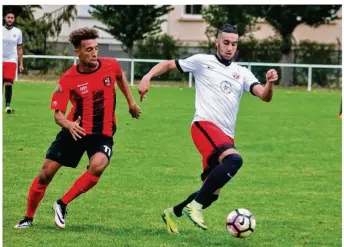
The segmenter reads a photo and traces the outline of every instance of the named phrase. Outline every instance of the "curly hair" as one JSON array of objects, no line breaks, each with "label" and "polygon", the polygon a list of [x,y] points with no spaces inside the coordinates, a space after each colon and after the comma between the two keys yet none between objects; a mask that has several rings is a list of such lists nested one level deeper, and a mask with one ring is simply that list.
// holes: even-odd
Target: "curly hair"
[{"label": "curly hair", "polygon": [[83,28],[77,29],[71,32],[69,36],[69,41],[73,44],[75,48],[79,48],[81,45],[81,41],[84,40],[91,39],[95,39],[99,38],[99,36],[98,31],[92,28],[85,27]]}]

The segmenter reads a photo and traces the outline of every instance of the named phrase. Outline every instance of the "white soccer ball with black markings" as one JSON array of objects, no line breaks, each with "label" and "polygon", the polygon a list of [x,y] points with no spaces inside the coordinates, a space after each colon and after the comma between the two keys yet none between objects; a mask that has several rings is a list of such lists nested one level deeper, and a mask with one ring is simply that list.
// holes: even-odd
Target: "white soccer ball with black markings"
[{"label": "white soccer ball with black markings", "polygon": [[241,208],[242,209],[236,209],[234,210],[227,216],[226,223],[227,230],[230,232],[232,236],[239,238],[245,238],[251,235],[254,231],[256,226],[256,222],[255,218],[251,212],[249,210]]}]

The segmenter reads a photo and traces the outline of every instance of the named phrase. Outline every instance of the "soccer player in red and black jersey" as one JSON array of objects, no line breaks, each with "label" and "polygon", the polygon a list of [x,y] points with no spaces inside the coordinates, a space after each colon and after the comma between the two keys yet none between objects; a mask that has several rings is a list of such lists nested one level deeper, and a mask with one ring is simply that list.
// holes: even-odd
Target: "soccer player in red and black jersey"
[{"label": "soccer player in red and black jersey", "polygon": [[[75,52],[79,59],[79,63],[66,71],[60,79],[53,94],[51,102],[51,109],[55,111],[55,122],[63,128],[57,135],[48,150],[42,167],[37,177],[35,177],[29,189],[27,201],[27,208],[25,216],[14,228],[25,228],[33,225],[33,218],[36,210],[45,193],[47,187],[59,169],[63,166],[75,168],[86,151],[89,158],[87,169],[75,182],[72,186],[61,198],[54,202],[53,207],[55,214],[55,225],[60,228],[65,228],[66,207],[70,202],[96,185],[100,177],[107,166],[112,155],[113,137],[116,130],[116,118],[115,114],[116,98],[115,85],[116,83],[126,98],[129,108],[129,112],[133,118],[139,118],[142,110],[135,102],[129,88],[127,80],[116,59],[98,57],[98,45],[96,40],[99,36],[97,30],[90,28],[83,28],[73,31],[70,35],[70,42],[75,46]],[[73,106],[66,118],[65,114],[67,105],[70,100]]]}]

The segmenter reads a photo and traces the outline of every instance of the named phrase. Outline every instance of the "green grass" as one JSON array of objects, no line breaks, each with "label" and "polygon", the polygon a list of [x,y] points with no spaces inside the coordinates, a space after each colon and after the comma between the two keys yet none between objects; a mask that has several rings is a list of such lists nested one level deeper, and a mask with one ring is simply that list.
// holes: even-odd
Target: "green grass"
[{"label": "green grass", "polygon": [[[194,111],[194,89],[173,87],[152,88],[146,101],[142,103],[143,113],[141,120],[131,120],[123,97],[119,96],[117,105],[118,131],[115,137],[114,156],[97,186],[70,204],[66,229],[62,231],[53,225],[52,203],[64,193],[85,169],[87,164],[86,154],[77,169],[62,168],[48,187],[46,195],[37,211],[33,229],[12,229],[25,213],[27,191],[32,179],[39,171],[46,151],[59,129],[53,119],[53,114],[49,109],[50,98],[55,84],[15,83],[13,105],[17,112],[12,115],[3,115],[3,246],[143,246],[149,247],[162,246],[284,247],[341,246],[342,241],[341,198],[341,121],[337,117],[340,100],[340,92],[308,92],[297,90],[277,89],[272,102],[267,104],[247,94],[243,97],[236,127],[236,146],[243,156],[244,164],[236,177],[225,186],[219,200],[203,213],[209,229],[206,233],[195,227],[184,217],[178,221],[182,235],[172,236],[168,234],[160,218],[160,213],[164,208],[174,205],[200,187],[201,158],[193,144],[190,135],[190,124]],[[257,228],[252,236],[243,240],[232,238],[225,228],[225,218],[230,211],[241,206],[252,211],[257,220]],[[132,89],[136,99],[138,90]]]}]

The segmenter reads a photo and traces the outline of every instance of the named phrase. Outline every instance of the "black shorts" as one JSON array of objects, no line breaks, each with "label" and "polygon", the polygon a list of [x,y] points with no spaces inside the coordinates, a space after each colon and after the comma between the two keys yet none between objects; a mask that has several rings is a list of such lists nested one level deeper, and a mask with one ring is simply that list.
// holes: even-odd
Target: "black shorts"
[{"label": "black shorts", "polygon": [[106,155],[109,161],[112,155],[113,137],[102,135],[87,135],[75,141],[72,136],[68,130],[63,129],[57,134],[55,142],[53,141],[46,154],[46,158],[57,162],[64,166],[76,168],[86,150],[89,160],[95,153],[100,152]]}]

